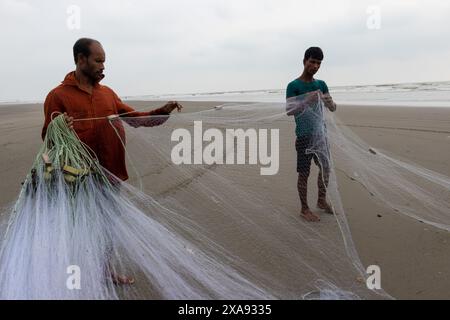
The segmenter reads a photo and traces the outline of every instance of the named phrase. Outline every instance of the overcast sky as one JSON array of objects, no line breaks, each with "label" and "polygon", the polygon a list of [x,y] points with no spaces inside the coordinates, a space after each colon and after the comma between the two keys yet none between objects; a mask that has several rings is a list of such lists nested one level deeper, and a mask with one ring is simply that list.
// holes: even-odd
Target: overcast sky
[{"label": "overcast sky", "polygon": [[111,87],[121,96],[169,93],[180,93],[285,88],[288,82],[300,75],[304,50],[310,46],[321,46],[326,56],[317,77],[326,81],[328,86],[450,80],[450,0],[391,0],[387,1],[345,0],[316,1],[290,0],[194,0],[113,1],[42,0],[36,1],[0,0],[0,38],[1,42],[0,65],[0,100],[42,100],[51,89],[60,83],[66,73],[74,69],[72,50],[73,43],[80,37],[91,37],[100,40],[106,52],[106,77],[103,82]]}]

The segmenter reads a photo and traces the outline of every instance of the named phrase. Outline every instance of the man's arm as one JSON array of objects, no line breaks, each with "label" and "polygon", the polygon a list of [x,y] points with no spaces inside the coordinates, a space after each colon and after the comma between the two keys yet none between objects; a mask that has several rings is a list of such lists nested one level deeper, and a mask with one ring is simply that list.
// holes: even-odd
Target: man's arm
[{"label": "man's arm", "polygon": [[289,116],[293,115],[302,114],[307,108],[317,104],[318,103],[319,93],[318,91],[314,91],[302,95],[289,97],[286,101],[286,107],[287,115]]},{"label": "man's arm", "polygon": [[322,80],[322,93],[321,98],[322,98],[324,102],[326,107],[332,112],[333,112],[336,110],[337,106],[334,102],[330,94],[329,95],[329,90],[327,85],[324,80],[323,82]]},{"label": "man's arm", "polygon": [[162,124],[168,120],[170,113],[175,109],[181,112],[182,106],[175,102],[168,102],[163,106],[154,110],[147,112],[140,112],[136,111],[130,106],[122,102],[120,98],[114,93],[115,98],[119,113],[125,122],[134,127],[138,127],[143,126],[148,127],[157,126]]},{"label": "man's arm", "polygon": [[332,98],[329,94],[330,93],[327,93],[323,95],[322,98],[324,102],[326,107],[332,112],[336,111],[337,107],[336,103],[334,102]]}]

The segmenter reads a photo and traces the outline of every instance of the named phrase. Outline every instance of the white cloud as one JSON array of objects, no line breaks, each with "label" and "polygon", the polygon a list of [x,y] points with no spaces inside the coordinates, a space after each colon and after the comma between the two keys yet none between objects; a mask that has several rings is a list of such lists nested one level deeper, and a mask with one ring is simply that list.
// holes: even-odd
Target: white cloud
[{"label": "white cloud", "polygon": [[[446,40],[450,35],[446,20],[450,13],[450,2],[437,0],[341,1],[330,0],[314,1],[286,0],[236,0],[106,1],[47,0],[33,1],[0,0],[0,21],[2,49],[0,56],[0,99],[42,99],[73,67],[71,52],[73,43],[81,36],[95,37],[103,43],[107,53],[106,82],[121,95],[130,95],[172,92],[214,91],[268,88],[281,88],[301,71],[302,54],[309,45],[319,45],[325,50],[325,59],[319,76],[332,85],[432,80],[449,80],[450,66],[443,59],[450,54],[450,45]],[[369,30],[366,25],[367,15],[366,10],[369,5],[379,5],[381,10],[381,29]],[[69,30],[66,25],[68,5],[78,5],[81,10],[81,30]]]}]

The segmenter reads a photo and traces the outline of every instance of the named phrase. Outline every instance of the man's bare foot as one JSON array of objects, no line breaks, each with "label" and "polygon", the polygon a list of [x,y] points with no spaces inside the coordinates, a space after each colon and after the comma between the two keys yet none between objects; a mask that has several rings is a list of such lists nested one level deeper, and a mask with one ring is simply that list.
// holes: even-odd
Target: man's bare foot
[{"label": "man's bare foot", "polygon": [[316,222],[320,221],[320,220],[319,216],[316,215],[311,212],[309,208],[305,209],[302,209],[301,212],[301,216],[307,221],[312,222]]},{"label": "man's bare foot", "polygon": [[134,278],[125,276],[118,275],[113,273],[111,273],[111,278],[114,284],[117,285],[130,285],[134,284],[135,281]]},{"label": "man's bare foot", "polygon": [[330,214],[334,214],[334,212],[332,208],[329,203],[325,200],[318,200],[317,205],[318,208],[323,210],[327,213]]}]

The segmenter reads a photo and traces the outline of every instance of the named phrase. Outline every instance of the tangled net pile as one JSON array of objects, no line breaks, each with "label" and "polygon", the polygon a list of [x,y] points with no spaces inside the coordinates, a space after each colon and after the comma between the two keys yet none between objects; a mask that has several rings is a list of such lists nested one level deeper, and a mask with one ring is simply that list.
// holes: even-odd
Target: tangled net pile
[{"label": "tangled net pile", "polygon": [[[390,298],[384,290],[369,290],[365,282],[366,274],[354,246],[339,192],[335,171],[339,169],[362,184],[381,203],[397,212],[446,230],[450,229],[450,178],[396,159],[371,148],[327,113],[319,96],[304,95],[291,99],[285,104],[227,104],[209,110],[173,115],[161,127],[137,128],[132,124],[139,119],[124,116],[107,119],[126,147],[131,179],[127,182],[120,181],[100,165],[93,154],[67,126],[62,116],[56,117],[49,126],[45,140],[4,229],[0,261],[0,299],[343,299]],[[301,219],[296,184],[293,118],[286,115],[286,106],[314,123],[314,138],[306,151],[316,155],[319,168],[328,168],[327,197],[334,211],[333,215],[321,213],[321,222],[312,224]],[[68,286],[68,270],[72,265],[80,269],[80,288]],[[117,286],[112,274],[125,274],[137,278],[132,286]],[[261,175],[275,155],[280,154],[277,174]],[[192,143],[182,142],[186,148],[180,152],[180,133],[192,133]],[[248,134],[243,147],[236,135],[241,129]],[[192,162],[174,163],[174,155]],[[234,158],[237,150],[244,151],[244,156]],[[251,162],[256,152],[261,163]],[[192,150],[192,158],[185,153],[188,147]]]}]

